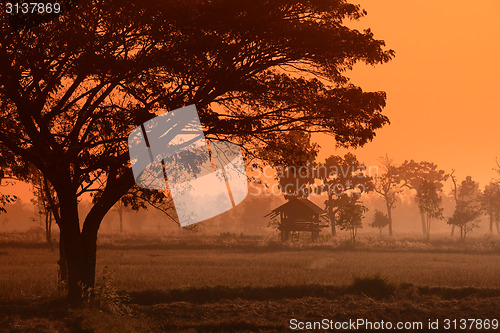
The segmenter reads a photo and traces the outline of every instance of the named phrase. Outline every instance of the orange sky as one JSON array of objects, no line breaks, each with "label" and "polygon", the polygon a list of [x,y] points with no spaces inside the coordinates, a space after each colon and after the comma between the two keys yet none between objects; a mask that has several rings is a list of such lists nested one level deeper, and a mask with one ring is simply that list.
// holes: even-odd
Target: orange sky
[{"label": "orange sky", "polygon": [[[499,94],[500,90],[500,0],[483,0],[473,3],[469,1],[435,0],[414,1],[398,0],[357,0],[369,14],[353,26],[359,29],[370,27],[377,38],[385,40],[388,46],[396,51],[396,58],[390,63],[373,67],[360,65],[349,75],[354,83],[368,90],[382,90],[388,93],[387,107],[384,112],[391,119],[391,124],[379,131],[373,142],[355,152],[361,161],[370,164],[377,163],[378,158],[387,152],[398,164],[406,159],[425,160],[434,162],[447,171],[455,169],[459,180],[469,174],[483,185],[494,176],[495,157],[500,158],[499,136],[500,112]],[[322,147],[320,159],[331,154],[328,137],[320,137],[318,141]]]}]

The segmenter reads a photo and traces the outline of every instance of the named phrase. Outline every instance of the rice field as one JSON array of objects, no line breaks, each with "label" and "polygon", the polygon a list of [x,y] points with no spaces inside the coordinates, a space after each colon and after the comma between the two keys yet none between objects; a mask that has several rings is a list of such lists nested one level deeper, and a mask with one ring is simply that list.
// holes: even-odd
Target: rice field
[{"label": "rice field", "polygon": [[[266,332],[287,331],[287,318],[293,315],[306,319],[310,317],[333,316],[340,319],[356,317],[414,319],[466,315],[500,318],[500,253],[495,239],[470,241],[466,246],[444,239],[426,245],[419,240],[403,239],[390,240],[366,239],[354,247],[347,247],[343,241],[314,244],[300,241],[286,244],[261,239],[231,235],[185,240],[114,238],[103,237],[100,242],[97,267],[98,285],[103,293],[99,306],[80,310],[67,310],[58,292],[57,279],[57,250],[49,250],[41,244],[0,244],[0,331],[72,332],[77,331],[102,332],[139,332],[172,331],[186,332],[259,331]],[[385,300],[375,300],[364,294],[353,294],[351,287],[355,278],[380,276],[400,291]],[[127,302],[120,297],[128,295]]]},{"label": "rice field", "polygon": [[[500,253],[488,251],[465,252],[412,248],[407,250],[367,248],[355,249],[332,248],[326,246],[316,247],[248,246],[248,242],[239,246],[237,242],[231,246],[205,246],[197,247],[182,243],[178,245],[155,243],[152,247],[145,246],[119,245],[111,246],[104,244],[98,252],[97,274],[98,280],[107,279],[106,283],[121,291],[163,290],[220,286],[235,287],[263,287],[318,284],[323,285],[347,285],[356,277],[380,275],[397,284],[410,283],[419,286],[500,288]],[[5,247],[0,249],[0,300],[11,300],[35,297],[57,296],[57,251],[39,248]]]}]

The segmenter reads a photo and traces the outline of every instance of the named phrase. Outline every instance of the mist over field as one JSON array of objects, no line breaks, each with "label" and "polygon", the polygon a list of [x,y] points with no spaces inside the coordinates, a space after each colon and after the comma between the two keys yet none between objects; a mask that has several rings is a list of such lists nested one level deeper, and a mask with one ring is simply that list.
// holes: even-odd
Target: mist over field
[{"label": "mist over field", "polygon": [[[273,209],[286,202],[283,195],[249,195],[242,203],[232,210],[221,215],[198,224],[195,231],[199,234],[217,235],[221,233],[230,233],[250,235],[277,235],[277,229],[270,225],[271,219],[265,216]],[[123,233],[128,234],[172,235],[183,234],[189,234],[189,231],[184,231],[171,219],[163,213],[151,207],[147,210],[135,211],[124,206],[123,211]],[[7,213],[0,214],[0,225],[2,233],[17,232],[23,232],[43,229],[43,222],[36,206],[31,202],[21,199],[6,206]],[[393,212],[394,233],[399,236],[420,237],[422,233],[419,211],[415,203],[413,194],[407,192],[404,197],[398,199]],[[359,230],[359,234],[379,235],[378,229],[369,226],[375,210],[385,210],[385,201],[373,192],[363,196],[361,201],[368,209],[363,218],[363,226]],[[101,232],[105,234],[120,234],[119,213],[114,209],[105,218],[101,226]],[[478,224],[478,228],[472,231],[470,237],[480,237],[490,234],[488,216],[482,215]],[[451,226],[447,224],[445,219],[432,223],[432,233],[441,236],[450,236]],[[444,195],[442,204],[445,216],[452,216],[455,204],[452,195]],[[311,196],[310,200],[323,208],[326,196]],[[81,216],[90,210],[90,202],[83,201],[80,205]],[[382,234],[386,235],[388,231],[384,229]],[[58,232],[57,225],[53,231]],[[329,233],[325,229],[324,234]]]}]

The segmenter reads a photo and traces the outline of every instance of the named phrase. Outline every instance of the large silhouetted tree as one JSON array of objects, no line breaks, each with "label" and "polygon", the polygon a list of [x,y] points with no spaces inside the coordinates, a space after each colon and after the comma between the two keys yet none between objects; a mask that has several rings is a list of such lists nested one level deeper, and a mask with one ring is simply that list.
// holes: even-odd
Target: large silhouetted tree
[{"label": "large silhouetted tree", "polygon": [[[274,1],[192,0],[185,1],[81,0],[77,6],[59,17],[36,26],[12,29],[3,11],[0,15],[0,145],[16,156],[34,165],[50,183],[57,195],[61,221],[59,225],[67,259],[69,295],[71,300],[80,300],[82,289],[94,286],[97,235],[102,219],[118,200],[133,188],[134,180],[131,172],[126,138],[135,127],[159,114],[190,104],[196,104],[206,136],[211,140],[227,140],[243,145],[247,153],[258,157],[260,152],[274,148],[272,144],[291,131],[330,133],[335,144],[357,146],[372,140],[376,130],[389,121],[381,112],[385,104],[385,93],[367,92],[349,83],[343,73],[359,61],[372,65],[390,61],[394,52],[384,50],[384,42],[375,39],[369,30],[362,32],[348,28],[344,21],[362,17],[366,13],[358,7],[341,0]],[[80,217],[78,211],[79,196],[89,192],[95,194],[92,208],[86,216]]]}]

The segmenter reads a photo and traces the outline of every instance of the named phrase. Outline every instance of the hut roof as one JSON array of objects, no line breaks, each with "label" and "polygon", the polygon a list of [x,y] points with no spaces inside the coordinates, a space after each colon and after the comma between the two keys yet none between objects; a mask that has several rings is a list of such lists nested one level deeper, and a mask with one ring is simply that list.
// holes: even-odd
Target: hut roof
[{"label": "hut roof", "polygon": [[295,198],[290,200],[284,204],[272,210],[269,214],[265,215],[265,217],[269,216],[273,217],[277,215],[281,212],[296,208],[304,209],[312,212],[319,215],[325,214],[325,211],[321,208],[309,200],[305,198]]}]

